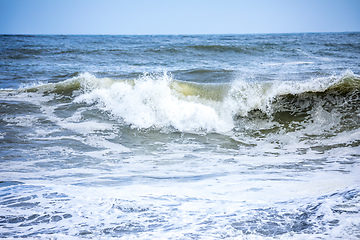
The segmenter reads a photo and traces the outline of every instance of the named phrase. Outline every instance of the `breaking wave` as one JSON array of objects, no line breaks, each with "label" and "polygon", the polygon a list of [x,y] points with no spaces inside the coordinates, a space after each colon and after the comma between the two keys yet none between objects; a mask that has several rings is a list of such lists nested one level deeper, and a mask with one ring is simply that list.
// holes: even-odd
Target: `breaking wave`
[{"label": "breaking wave", "polygon": [[320,112],[330,115],[341,114],[344,124],[360,114],[358,109],[359,103],[360,77],[348,71],[341,76],[311,79],[307,81],[251,81],[238,79],[230,83],[198,83],[175,80],[169,73],[155,74],[146,74],[136,79],[124,79],[120,80],[108,78],[98,78],[88,73],[84,73],[65,81],[53,84],[46,84],[24,88],[20,91],[33,92],[39,92],[45,94],[55,94],[71,97],[77,103],[95,104],[102,110],[114,117],[135,128],[151,128],[160,129],[167,128],[189,132],[197,131],[214,132],[226,132],[231,131],[241,123],[241,119],[266,118],[281,123],[288,123],[308,121],[313,121],[309,119]]}]

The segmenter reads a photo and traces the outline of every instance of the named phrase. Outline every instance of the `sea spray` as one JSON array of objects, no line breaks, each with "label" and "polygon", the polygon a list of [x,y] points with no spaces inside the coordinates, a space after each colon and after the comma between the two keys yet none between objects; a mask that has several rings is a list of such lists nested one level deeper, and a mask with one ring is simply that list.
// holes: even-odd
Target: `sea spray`
[{"label": "sea spray", "polygon": [[[311,79],[297,82],[291,81],[247,81],[239,79],[229,84],[198,84],[182,82],[174,79],[169,73],[157,74],[147,74],[133,80],[100,79],[88,74],[83,74],[71,81],[80,81],[81,93],[75,98],[75,102],[85,102],[89,104],[97,104],[99,108],[117,118],[132,126],[145,129],[150,128],[160,129],[165,128],[172,128],[182,131],[228,132],[232,130],[236,124],[237,117],[245,117],[256,110],[271,117],[286,106],[286,102],[296,98],[299,103],[314,105],[317,102],[309,102],[305,99],[300,99],[312,93],[321,101],[327,101],[328,92],[339,89],[343,91],[345,87],[350,91],[358,90],[357,85],[359,81],[359,77],[348,71],[343,76]],[[308,114],[306,109],[301,114],[301,109],[291,111],[300,111],[292,115]]]},{"label": "sea spray", "polygon": [[102,110],[109,112],[115,117],[123,120],[127,123],[135,127],[144,128],[149,128],[153,127],[158,129],[172,127],[180,131],[204,131],[209,132],[213,131],[218,132],[230,131],[232,128],[232,119],[221,118],[218,107],[221,103],[208,100],[204,103],[200,95],[192,96],[185,96],[182,91],[177,91],[170,86],[174,80],[166,73],[162,75],[145,75],[135,80],[133,85],[125,81],[118,81],[111,84],[111,86],[107,85],[102,85],[91,88],[89,90],[85,89],[85,93],[79,96],[74,100],[77,102],[85,102],[88,104],[97,103]]}]

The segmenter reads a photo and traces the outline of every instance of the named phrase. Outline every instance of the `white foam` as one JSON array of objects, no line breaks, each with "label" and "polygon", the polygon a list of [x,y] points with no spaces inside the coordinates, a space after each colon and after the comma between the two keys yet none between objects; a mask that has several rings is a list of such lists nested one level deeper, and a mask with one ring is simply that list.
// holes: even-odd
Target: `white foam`
[{"label": "white foam", "polygon": [[20,89],[35,88],[43,85],[45,85],[49,83],[46,81],[33,81],[29,83],[24,83],[20,84],[20,88],[19,86]]},{"label": "white foam", "polygon": [[102,123],[94,121],[85,121],[81,122],[66,122],[59,124],[63,127],[77,132],[83,134],[93,133],[99,131],[110,130],[114,127],[113,126],[112,124]]},{"label": "white foam", "polygon": [[113,83],[110,87],[106,86],[97,86],[86,93],[79,96],[74,100],[77,102],[98,103],[102,109],[109,112],[116,117],[135,127],[142,128],[152,128],[150,127],[161,128],[172,127],[181,131],[215,131],[222,132],[231,130],[233,126],[232,119],[227,119],[222,116],[218,110],[212,106],[198,102],[189,100],[191,98],[181,98],[170,88],[171,77],[166,74],[158,76],[152,76],[146,75],[136,81],[134,85],[124,82],[120,82]]},{"label": "white foam", "polygon": [[[162,129],[167,128],[174,128],[180,131],[188,132],[199,131],[225,133],[231,131],[235,125],[233,118],[238,115],[245,116],[251,111],[257,109],[271,115],[271,105],[276,97],[288,94],[298,94],[306,92],[323,92],[349,75],[354,76],[352,72],[347,71],[342,77],[328,77],[312,79],[305,81],[279,81],[263,82],[238,79],[233,81],[225,97],[216,101],[208,99],[195,95],[184,95],[175,88],[170,87],[175,80],[167,73],[151,75],[144,75],[133,81],[119,81],[108,79],[99,79],[88,73],[80,75],[72,80],[81,82],[83,92],[74,99],[76,103],[85,102],[89,104],[97,104],[99,108],[110,113],[115,117],[136,128],[141,128],[145,129],[152,128]],[[200,89],[195,89],[191,85],[185,86],[187,91],[198,93]],[[325,112],[318,111],[316,119],[320,121],[324,116]]]},{"label": "white foam", "polygon": [[33,116],[27,115],[23,115],[21,116],[11,117],[7,117],[3,118],[3,120],[11,124],[14,124],[18,126],[27,127],[32,127],[38,120]]}]

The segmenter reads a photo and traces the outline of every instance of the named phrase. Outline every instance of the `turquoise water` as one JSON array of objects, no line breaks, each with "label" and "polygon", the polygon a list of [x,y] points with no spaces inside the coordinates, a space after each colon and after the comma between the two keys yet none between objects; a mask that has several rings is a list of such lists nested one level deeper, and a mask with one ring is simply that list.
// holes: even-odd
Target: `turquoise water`
[{"label": "turquoise water", "polygon": [[357,239],[360,235],[360,163],[360,71],[360,33],[355,33],[307,34],[150,36],[31,36],[1,35],[0,40],[0,172],[0,236],[5,238],[66,239],[212,239]]}]

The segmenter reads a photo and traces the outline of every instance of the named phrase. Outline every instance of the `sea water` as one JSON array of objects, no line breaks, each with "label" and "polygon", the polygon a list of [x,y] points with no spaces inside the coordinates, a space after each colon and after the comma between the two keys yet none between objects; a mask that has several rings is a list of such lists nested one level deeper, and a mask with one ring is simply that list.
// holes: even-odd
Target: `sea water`
[{"label": "sea water", "polygon": [[222,35],[120,36],[46,36],[4,35],[0,37],[0,238],[56,239],[360,239],[360,33],[314,33],[309,34]]}]

